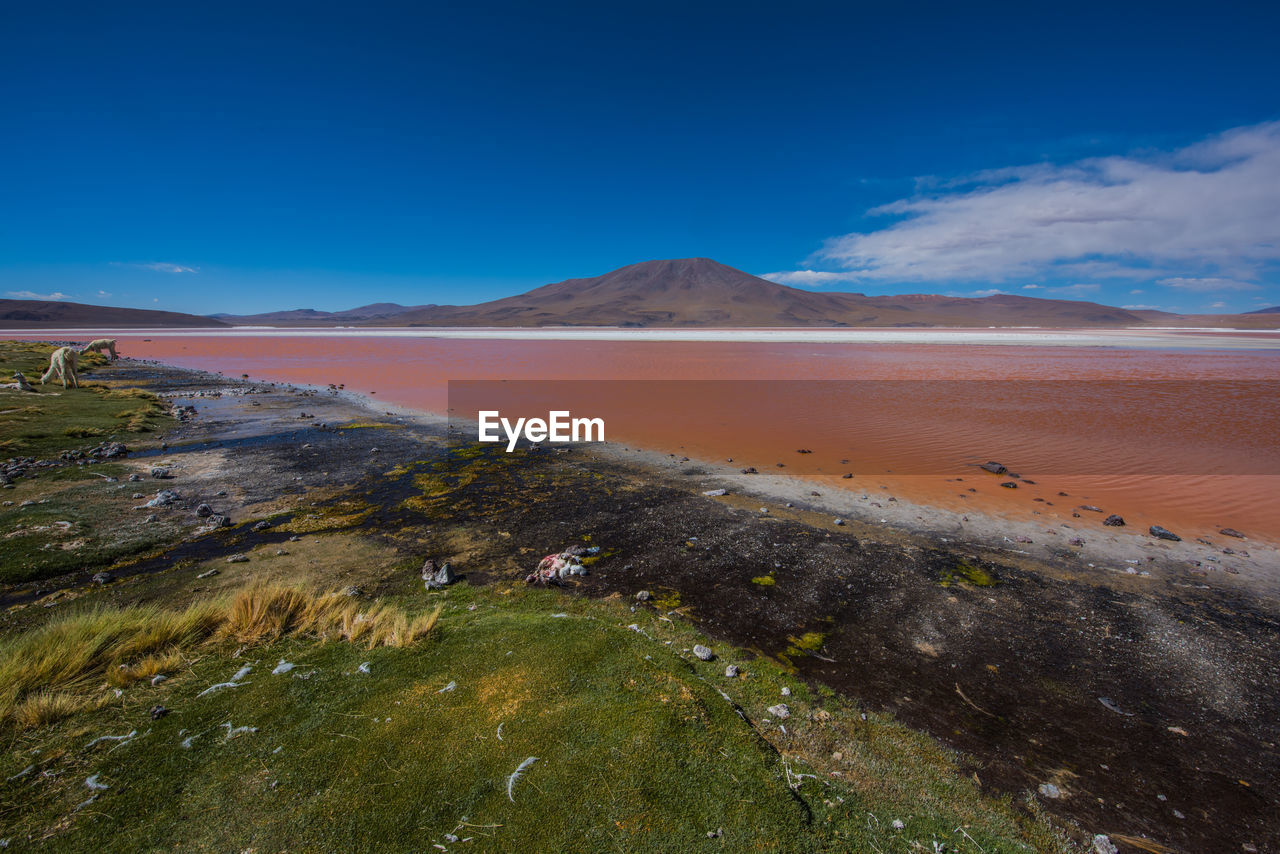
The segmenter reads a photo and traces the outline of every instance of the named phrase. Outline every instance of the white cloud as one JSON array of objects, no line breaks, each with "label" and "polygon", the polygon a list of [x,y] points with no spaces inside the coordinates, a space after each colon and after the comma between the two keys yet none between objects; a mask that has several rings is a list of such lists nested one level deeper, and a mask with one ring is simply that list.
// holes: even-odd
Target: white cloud
[{"label": "white cloud", "polygon": [[72,296],[59,292],[55,292],[47,294],[41,294],[26,290],[8,291],[6,295],[13,298],[30,300],[53,301],[61,301],[70,300]]},{"label": "white cloud", "polygon": [[1259,290],[1260,286],[1256,284],[1227,278],[1215,277],[1196,278],[1174,277],[1157,280],[1156,284],[1179,289],[1199,292]]},{"label": "white cloud", "polygon": [[1211,304],[1210,308],[1224,308],[1228,306],[1226,302],[1219,301]]},{"label": "white cloud", "polygon": [[1161,306],[1141,304],[1137,304],[1135,305],[1125,305],[1121,307],[1127,310],[1165,310]]},{"label": "white cloud", "polygon": [[815,287],[856,280],[856,276],[848,273],[817,271],[807,270],[786,271],[762,274],[760,278],[786,285]]},{"label": "white cloud", "polygon": [[1092,294],[1100,291],[1101,285],[1094,283],[1079,283],[1066,286],[1054,287],[1045,289],[1046,293],[1071,296],[1074,295]]},{"label": "white cloud", "polygon": [[1042,289],[1042,286],[1037,284],[1027,284],[1023,285],[1023,289]]},{"label": "white cloud", "polygon": [[137,265],[153,271],[176,274],[185,273],[197,273],[196,269],[178,264],[161,262]]},{"label": "white cloud", "polygon": [[1144,281],[1160,277],[1191,277],[1246,281],[1280,262],[1280,159],[1280,121],[1235,129],[1173,152],[1096,158],[1065,165],[1045,164],[994,170],[935,185],[938,189],[873,209],[869,214],[901,217],[883,229],[833,238],[814,257],[862,281],[1006,281],[1020,277],[1127,278]]},{"label": "white cloud", "polygon": [[1008,293],[1005,291],[1000,289],[996,289],[985,289],[971,292],[968,296],[977,297],[984,297]]},{"label": "white cloud", "polygon": [[101,298],[104,298],[112,296],[112,294],[103,290],[99,290],[96,295]]},{"label": "white cloud", "polygon": [[1132,295],[1136,295],[1141,294],[1146,292],[1142,289],[1133,289],[1128,292]]}]

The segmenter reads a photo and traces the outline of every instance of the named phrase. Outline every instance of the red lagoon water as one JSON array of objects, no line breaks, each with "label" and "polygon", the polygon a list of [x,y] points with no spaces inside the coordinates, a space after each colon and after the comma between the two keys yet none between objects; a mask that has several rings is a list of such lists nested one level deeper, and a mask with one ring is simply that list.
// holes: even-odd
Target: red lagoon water
[{"label": "red lagoon water", "polygon": [[[605,419],[610,441],[770,471],[831,479],[831,484],[865,492],[875,489],[927,504],[1020,517],[1039,512],[1048,522],[1083,501],[1125,516],[1131,527],[1159,524],[1192,536],[1214,534],[1225,525],[1280,542],[1280,351],[1150,350],[1070,346],[943,344],[495,340],[360,336],[186,335],[148,339],[143,332],[119,338],[124,353],[253,379],[324,385],[333,383],[391,404],[466,416],[483,407],[519,416],[540,416],[552,408]],[[991,458],[1036,482],[1013,491],[973,466]]]}]

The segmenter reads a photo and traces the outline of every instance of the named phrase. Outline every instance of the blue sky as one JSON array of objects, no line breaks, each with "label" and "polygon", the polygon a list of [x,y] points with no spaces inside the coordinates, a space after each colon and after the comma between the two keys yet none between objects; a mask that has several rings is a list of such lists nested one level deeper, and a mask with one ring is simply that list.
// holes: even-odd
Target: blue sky
[{"label": "blue sky", "polygon": [[374,301],[471,303],[652,258],[704,256],[797,286],[867,292],[1018,293],[1195,311],[1247,310],[1280,301],[1280,95],[1279,6],[1257,3],[1159,4],[751,3],[338,4],[306,3],[8,3],[0,36],[0,293],[199,312],[348,307]]}]

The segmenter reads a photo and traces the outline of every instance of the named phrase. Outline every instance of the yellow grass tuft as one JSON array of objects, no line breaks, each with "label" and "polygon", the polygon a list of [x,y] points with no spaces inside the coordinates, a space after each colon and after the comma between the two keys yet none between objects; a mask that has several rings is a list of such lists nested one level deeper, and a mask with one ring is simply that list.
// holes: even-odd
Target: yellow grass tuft
[{"label": "yellow grass tuft", "polygon": [[66,692],[49,692],[41,691],[25,697],[13,711],[13,718],[19,728],[25,729],[48,725],[83,710],[90,705],[89,700],[83,696]]},{"label": "yellow grass tuft", "polygon": [[106,397],[113,398],[147,399],[158,405],[158,399],[150,392],[136,388],[113,388],[106,393]]},{"label": "yellow grass tuft", "polygon": [[0,644],[0,723],[23,728],[46,725],[91,705],[90,695],[105,682],[121,689],[140,680],[181,669],[185,652],[204,644],[232,640],[241,645],[267,643],[291,634],[364,643],[371,648],[378,646],[403,647],[434,633],[441,611],[412,617],[380,602],[363,603],[338,593],[316,594],[294,588],[257,584],[234,595],[229,601],[198,604],[180,612],[137,606],[117,610],[101,608],[63,617]]}]

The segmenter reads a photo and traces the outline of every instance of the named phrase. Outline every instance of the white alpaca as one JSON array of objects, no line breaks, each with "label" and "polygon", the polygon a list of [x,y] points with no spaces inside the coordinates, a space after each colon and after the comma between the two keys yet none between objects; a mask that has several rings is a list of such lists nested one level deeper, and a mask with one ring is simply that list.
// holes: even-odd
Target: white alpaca
[{"label": "white alpaca", "polygon": [[62,347],[53,351],[50,357],[50,367],[41,378],[42,385],[55,376],[61,379],[65,390],[69,378],[72,386],[78,388],[78,379],[76,373],[77,355],[75,349],[71,347]]},{"label": "white alpaca", "polygon": [[3,384],[0,388],[10,389],[28,392],[35,392],[35,390],[28,382],[23,374],[19,371],[15,371],[12,378],[15,382]]},{"label": "white alpaca", "polygon": [[104,339],[92,340],[80,350],[80,354],[85,354],[89,352],[95,352],[100,353],[104,350],[108,350],[111,361],[118,358],[115,346],[118,339]]}]

